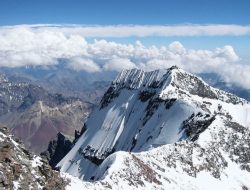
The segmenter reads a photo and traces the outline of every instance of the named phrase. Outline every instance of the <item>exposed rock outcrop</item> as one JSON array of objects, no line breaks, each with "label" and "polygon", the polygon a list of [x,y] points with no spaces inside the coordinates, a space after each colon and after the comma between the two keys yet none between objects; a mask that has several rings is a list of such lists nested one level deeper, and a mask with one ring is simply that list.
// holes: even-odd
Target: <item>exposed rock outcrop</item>
[{"label": "exposed rock outcrop", "polygon": [[66,186],[69,182],[69,180],[60,176],[59,172],[53,171],[52,169],[45,159],[35,155],[26,150],[22,143],[18,140],[13,138],[6,127],[0,127],[0,189],[9,190],[15,190],[38,189],[49,190],[53,189],[60,190],[64,190]]}]

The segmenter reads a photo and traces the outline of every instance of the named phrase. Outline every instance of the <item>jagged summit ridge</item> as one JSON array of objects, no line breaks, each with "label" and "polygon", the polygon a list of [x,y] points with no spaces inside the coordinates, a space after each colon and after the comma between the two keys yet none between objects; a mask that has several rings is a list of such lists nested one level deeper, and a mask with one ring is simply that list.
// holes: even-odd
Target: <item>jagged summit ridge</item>
[{"label": "jagged summit ridge", "polygon": [[179,98],[194,95],[205,98],[218,99],[235,104],[240,103],[246,103],[246,101],[234,95],[214,88],[210,86],[200,78],[192,74],[188,73],[181,69],[176,66],[172,66],[171,68],[167,69],[158,70],[147,72],[137,69],[127,70],[123,70],[112,83],[110,87],[104,95],[101,101],[102,108],[103,107],[107,106],[109,102],[111,102],[113,98],[117,97],[122,89],[135,90],[139,90],[146,95],[155,95],[161,99],[165,100],[172,98]]},{"label": "jagged summit ridge", "polygon": [[142,87],[147,88],[147,87],[151,88],[155,88],[160,86],[156,86],[156,83],[164,83],[169,77],[171,78],[175,72],[185,72],[179,68],[175,66],[174,66],[168,69],[157,70],[148,72],[139,69],[123,70],[112,83],[112,86],[114,86],[118,88],[123,88],[125,87],[131,89],[138,89]]}]

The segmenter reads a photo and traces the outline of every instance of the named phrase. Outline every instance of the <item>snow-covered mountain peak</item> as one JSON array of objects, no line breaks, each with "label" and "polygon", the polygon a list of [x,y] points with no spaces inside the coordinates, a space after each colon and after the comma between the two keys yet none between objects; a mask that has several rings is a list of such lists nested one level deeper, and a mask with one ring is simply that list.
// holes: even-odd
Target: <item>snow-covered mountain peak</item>
[{"label": "snow-covered mountain peak", "polygon": [[[173,67],[169,69],[146,72],[134,69],[121,72],[111,85],[103,97],[98,108],[91,114],[85,125],[86,130],[73,148],[63,159],[57,166],[63,171],[85,180],[89,180],[104,179],[103,172],[98,172],[107,166],[112,165],[116,162],[107,161],[115,156],[108,157],[114,153],[120,151],[139,153],[145,151],[147,152],[165,145],[173,146],[180,141],[187,141],[194,142],[198,140],[202,142],[209,141],[204,134],[212,125],[215,129],[218,123],[226,129],[230,122],[243,126],[247,129],[250,124],[250,107],[249,103],[233,95],[211,87],[199,78],[176,67]],[[138,159],[131,158],[138,164]],[[223,117],[224,122],[219,122]],[[146,168],[145,164],[141,164]],[[200,135],[203,135],[201,140]]]}]

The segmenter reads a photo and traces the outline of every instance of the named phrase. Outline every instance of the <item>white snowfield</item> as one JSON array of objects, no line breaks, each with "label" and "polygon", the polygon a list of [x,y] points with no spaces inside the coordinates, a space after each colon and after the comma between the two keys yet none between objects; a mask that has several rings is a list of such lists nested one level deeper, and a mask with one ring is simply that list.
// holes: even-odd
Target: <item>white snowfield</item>
[{"label": "white snowfield", "polygon": [[199,78],[175,67],[169,69],[146,72],[134,69],[121,72],[104,96],[99,106],[91,115],[86,124],[87,129],[72,149],[58,165],[63,175],[71,178],[71,182],[67,189],[175,189],[245,189],[250,188],[250,104],[246,101],[233,95],[211,87]]}]

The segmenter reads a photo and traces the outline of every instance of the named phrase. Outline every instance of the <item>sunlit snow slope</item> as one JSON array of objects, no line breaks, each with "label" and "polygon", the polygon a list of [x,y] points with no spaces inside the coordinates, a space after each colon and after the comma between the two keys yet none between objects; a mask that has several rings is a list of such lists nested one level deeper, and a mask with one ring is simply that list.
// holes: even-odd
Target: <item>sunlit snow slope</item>
[{"label": "sunlit snow slope", "polygon": [[[242,162],[242,166],[238,170],[249,174],[250,169],[249,165],[250,153],[243,156],[243,162],[236,159],[233,155],[223,156],[240,144],[230,144],[230,140],[234,141],[233,134],[238,135],[244,148],[239,150],[238,153],[248,150],[250,144],[249,135],[250,115],[250,104],[246,101],[228,93],[212,88],[200,79],[176,67],[171,67],[170,69],[147,72],[140,70],[125,70],[112,82],[111,86],[105,94],[99,106],[91,115],[86,124],[87,129],[73,148],[58,165],[61,171],[85,180],[99,182],[83,182],[78,186],[92,188],[103,188],[107,186],[126,189],[140,187],[164,188],[166,187],[177,188],[178,180],[182,183],[187,183],[195,189],[202,188],[202,172],[217,181],[221,175],[220,171],[236,163]],[[245,185],[244,179],[241,186]],[[207,152],[211,147],[211,153]],[[236,183],[237,188],[240,183]],[[222,131],[222,135],[218,134]]]}]

